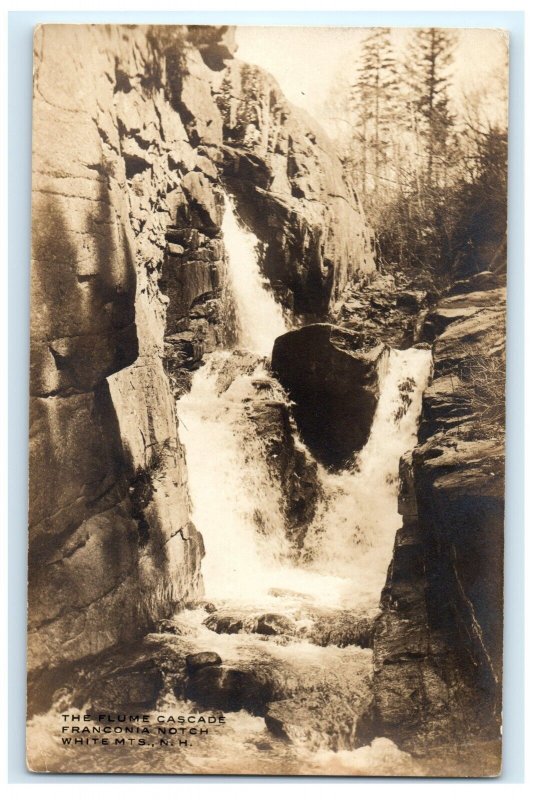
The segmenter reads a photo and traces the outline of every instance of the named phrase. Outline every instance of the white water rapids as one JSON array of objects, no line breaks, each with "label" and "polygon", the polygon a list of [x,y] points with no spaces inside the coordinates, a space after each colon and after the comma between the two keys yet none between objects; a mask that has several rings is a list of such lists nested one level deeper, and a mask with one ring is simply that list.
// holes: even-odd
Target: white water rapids
[{"label": "white water rapids", "polygon": [[[177,406],[186,453],[194,521],[204,538],[206,549],[203,570],[207,598],[219,601],[233,600],[264,607],[275,602],[269,591],[274,588],[309,594],[324,606],[376,608],[392,551],[395,532],[402,522],[397,512],[398,466],[401,455],[415,445],[422,393],[430,372],[430,354],[427,350],[411,349],[403,351],[391,350],[380,377],[380,396],[369,440],[352,467],[336,475],[319,468],[323,499],[305,540],[306,567],[291,561],[283,523],[281,487],[271,478],[262,445],[247,414],[246,401],[254,396],[254,381],[271,382],[273,399],[283,399],[283,390],[268,373],[265,360],[249,361],[246,370],[240,369],[240,354],[221,352],[212,355],[194,377],[190,393],[182,397]],[[235,306],[239,348],[263,355],[270,354],[275,338],[286,331],[283,314],[262,277],[256,254],[254,235],[241,226],[231,203],[227,200],[223,227],[229,274]]]}]

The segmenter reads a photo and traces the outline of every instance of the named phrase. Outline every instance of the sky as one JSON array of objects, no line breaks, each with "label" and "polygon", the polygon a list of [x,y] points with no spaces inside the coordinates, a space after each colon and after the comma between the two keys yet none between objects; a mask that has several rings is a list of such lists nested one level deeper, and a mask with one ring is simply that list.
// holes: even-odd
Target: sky
[{"label": "sky", "polygon": [[[238,27],[236,38],[238,49],[235,55],[241,60],[261,66],[274,76],[288,99],[325,123],[325,111],[336,84],[346,81],[359,54],[361,43],[367,32],[366,28]],[[490,29],[459,29],[459,39],[454,63],[452,68],[455,79],[455,90],[459,97],[463,92],[482,87],[488,87],[496,70],[503,70],[504,58],[504,32]],[[401,49],[411,29],[393,29],[393,44],[396,49]]]}]

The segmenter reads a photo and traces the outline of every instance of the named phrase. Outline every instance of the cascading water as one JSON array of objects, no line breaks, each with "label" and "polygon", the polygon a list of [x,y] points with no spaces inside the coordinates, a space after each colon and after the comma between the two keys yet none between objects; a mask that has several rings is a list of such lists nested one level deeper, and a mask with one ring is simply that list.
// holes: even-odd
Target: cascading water
[{"label": "cascading water", "polygon": [[194,522],[203,533],[207,552],[203,565],[207,596],[220,601],[226,598],[265,606],[271,587],[303,592],[322,605],[369,610],[376,609],[392,551],[395,532],[402,520],[397,512],[398,470],[400,456],[414,446],[422,392],[430,372],[430,354],[427,350],[414,349],[390,352],[380,387],[380,397],[368,442],[351,467],[334,475],[319,467],[323,499],[305,539],[303,565],[293,562],[285,535],[282,489],[269,473],[262,445],[247,413],[247,399],[254,396],[253,382],[271,380],[275,399],[284,393],[269,376],[263,359],[246,374],[231,379],[241,355],[219,352],[194,376],[191,392],[180,400],[177,413],[184,424],[181,436],[186,448]]},{"label": "cascading water", "polygon": [[254,234],[240,225],[232,201],[225,195],[225,207],[222,225],[225,248],[227,255],[227,272],[236,315],[237,338],[240,346],[254,353],[270,356],[275,338],[285,333],[287,329],[283,314],[259,268],[257,251],[258,241]]},{"label": "cascading water", "polygon": [[218,380],[230,370],[238,357],[228,353],[216,353],[195,376],[190,393],[182,398],[178,405],[179,418],[184,422],[181,438],[186,448],[190,490],[193,501],[193,516],[196,526],[203,532],[206,548],[203,570],[206,591],[213,599],[238,598],[252,600],[270,588],[265,585],[266,574],[287,554],[288,544],[285,538],[280,489],[271,481],[260,443],[251,422],[245,413],[244,402],[251,390],[251,380],[267,376],[262,361],[254,368],[251,376],[241,375],[233,380],[225,390],[218,389]]},{"label": "cascading water", "polygon": [[[274,399],[284,399],[283,390],[268,373],[265,359],[230,353],[215,353],[194,376],[191,392],[180,400],[177,413],[184,424],[181,436],[186,448],[194,521],[203,534],[207,552],[203,568],[207,595],[220,601],[226,599],[266,605],[270,588],[276,587],[304,593],[326,606],[376,609],[392,550],[394,535],[401,519],[397,513],[397,475],[400,456],[414,445],[422,392],[430,373],[430,353],[424,349],[412,349],[401,351],[391,350],[382,371],[379,400],[369,440],[351,468],[334,475],[319,467],[323,499],[305,540],[303,564],[292,562],[285,534],[281,488],[269,473],[264,452],[247,412],[247,400],[254,396],[254,380],[271,381]],[[264,355],[270,353],[275,338],[286,330],[283,314],[262,277],[255,248],[255,236],[240,225],[231,201],[226,199],[223,229],[229,276],[235,306],[239,347]]]},{"label": "cascading water", "polygon": [[[286,331],[284,317],[260,273],[253,235],[240,226],[231,203],[227,200],[223,228],[239,351],[214,353],[194,376],[190,393],[181,398],[177,407],[182,426],[181,437],[186,449],[194,521],[204,537],[206,552],[203,567],[207,599],[215,603],[221,616],[237,613],[244,626],[232,635],[204,625],[205,611],[184,612],[196,631],[195,646],[200,650],[215,650],[234,668],[259,670],[300,685],[332,692],[351,709],[355,691],[370,693],[371,651],[355,646],[318,646],[310,632],[322,614],[374,614],[377,609],[400,519],[397,510],[397,477],[400,455],[414,446],[422,394],[429,376],[431,359],[427,350],[390,351],[384,362],[380,383],[380,396],[368,442],[353,464],[341,473],[333,474],[319,466],[322,499],[305,538],[300,559],[286,540],[282,487],[269,470],[265,450],[249,414],[258,384],[270,387],[267,401],[286,401],[283,389],[269,373],[268,358],[275,338]],[[348,723],[347,711],[339,718],[325,700],[307,716],[305,696],[298,715],[306,720],[293,751],[292,772],[314,774],[327,768],[342,775],[405,771],[411,758],[387,739],[376,739],[364,747],[357,747],[358,740],[342,740]],[[263,739],[266,729],[242,713],[230,716],[230,741],[249,757],[252,772],[288,772],[288,749]],[[290,641],[248,633],[259,612],[282,615],[293,624],[295,638]],[[318,737],[315,728],[320,717],[332,733]],[[267,760],[249,747],[252,742],[270,752]],[[219,760],[226,751],[222,743],[218,752]]]},{"label": "cascading water", "polygon": [[386,367],[380,379],[380,395],[369,438],[353,465],[339,474],[330,474],[321,469],[325,499],[308,533],[305,545],[316,567],[350,578],[350,584],[345,585],[342,603],[354,607],[372,608],[377,604],[392,552],[394,535],[402,520],[397,511],[399,461],[401,456],[415,446],[417,425],[421,407],[422,394],[430,375],[431,356],[428,350],[413,348],[404,351],[390,350]]},{"label": "cascading water", "polygon": [[[320,774],[361,775],[418,774],[411,757],[385,738],[364,745],[356,735],[355,708],[371,697],[372,652],[351,642],[340,646],[313,638],[314,625],[326,618],[328,630],[352,610],[348,630],[353,631],[356,619],[376,612],[400,518],[397,513],[397,471],[400,456],[414,445],[422,394],[430,371],[430,353],[421,349],[389,352],[380,381],[380,396],[368,442],[351,467],[334,475],[319,467],[322,499],[306,535],[299,563],[286,538],[282,489],[268,469],[266,454],[248,412],[259,384],[265,401],[284,402],[284,392],[267,368],[273,340],[287,330],[283,315],[260,273],[254,236],[239,224],[231,200],[226,202],[223,229],[239,351],[213,353],[194,375],[191,391],[177,402],[181,438],[186,449],[193,519],[205,539],[206,555],[203,564],[206,596],[223,616],[237,612],[245,623],[238,633],[219,632],[205,624],[207,611],[203,607],[180,612],[176,619],[180,634],[175,637],[164,635],[165,647],[175,648],[179,660],[187,653],[216,651],[227,669],[255,682],[258,675],[297,705],[292,742],[271,735],[263,718],[243,710],[226,712],[224,725],[206,737],[196,736],[193,748],[124,748],[120,769],[110,747],[73,748],[66,757],[59,735],[52,736],[54,712],[32,718],[32,738],[51,770],[57,762],[68,768],[68,758],[87,771],[185,773]],[[248,632],[247,621],[266,613],[288,619],[293,627],[291,636],[265,635]],[[171,690],[160,695],[157,712],[168,715],[197,713],[200,706]]]}]

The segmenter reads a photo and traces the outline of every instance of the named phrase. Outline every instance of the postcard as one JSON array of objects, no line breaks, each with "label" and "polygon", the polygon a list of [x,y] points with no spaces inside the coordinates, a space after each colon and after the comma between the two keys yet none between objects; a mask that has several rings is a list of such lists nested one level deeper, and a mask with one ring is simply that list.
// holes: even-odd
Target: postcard
[{"label": "postcard", "polygon": [[27,765],[35,773],[89,773],[376,776],[497,776],[501,770],[506,272],[507,255],[508,33],[491,29],[266,27],[44,24],[34,30]]}]

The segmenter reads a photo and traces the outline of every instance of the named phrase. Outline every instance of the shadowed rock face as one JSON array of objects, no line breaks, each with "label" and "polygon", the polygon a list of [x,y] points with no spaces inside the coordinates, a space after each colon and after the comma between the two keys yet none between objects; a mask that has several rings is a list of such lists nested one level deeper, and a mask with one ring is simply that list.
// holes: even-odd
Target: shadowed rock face
[{"label": "shadowed rock face", "polygon": [[224,145],[220,154],[223,179],[236,199],[238,211],[245,222],[255,233],[262,244],[260,255],[264,271],[277,291],[282,302],[297,314],[312,320],[325,313],[352,276],[371,272],[375,269],[370,242],[371,233],[365,224],[361,206],[354,189],[345,183],[341,163],[331,143],[319,125],[306,112],[289,104],[273,78],[258,67],[233,61],[222,75],[216,99],[222,114]]},{"label": "shadowed rock face", "polygon": [[[258,154],[253,131],[241,125],[245,106],[238,108],[238,128],[230,124],[231,105],[236,101],[229,64],[234,48],[231,28],[206,26],[49,26],[36,29],[35,56],[31,371],[29,668],[37,674],[46,663],[55,669],[138,637],[198,593],[203,544],[190,519],[186,469],[175,412],[175,396],[185,391],[204,354],[229,343],[228,308],[224,302],[225,254],[221,231],[224,186],[245,186],[248,192],[266,191],[272,212],[278,195],[284,230],[282,240],[279,219],[270,212],[268,226],[255,225],[265,253],[264,267],[292,308],[293,287],[303,309],[308,292],[315,310],[329,302],[331,287],[344,284],[349,270],[372,267],[358,203],[340,184],[336,157],[292,108],[262,117],[262,136],[268,135],[268,150]],[[257,70],[237,85],[247,106],[274,90],[281,104],[283,97],[270,77]],[[317,168],[322,163],[322,186],[299,193],[295,187]],[[297,506],[288,510],[301,525],[302,481],[293,493]],[[338,217],[359,233],[358,240],[339,235]],[[275,140],[293,143],[281,162]],[[285,190],[280,190],[285,170],[289,176]],[[283,257],[280,276],[273,266]]]},{"label": "shadowed rock face", "polygon": [[[193,145],[174,106],[162,66],[167,49],[180,50],[185,101],[197,119],[199,137],[220,142],[217,125],[208,136],[209,121],[220,116],[209,89],[209,70],[184,28],[173,29],[174,41],[167,40],[160,29],[86,26],[43,26],[35,33],[35,56],[31,370],[29,610],[28,664],[31,671],[75,661],[142,635],[157,619],[171,614],[178,603],[197,595],[203,542],[190,521],[184,456],[178,439],[174,400],[162,360],[167,301],[157,283],[169,262],[167,229],[187,217],[199,238],[196,252],[211,240],[204,232],[217,222],[221,199],[202,170],[207,158]],[[179,276],[183,303],[194,304],[198,295],[214,288],[212,262]],[[197,39],[209,59],[218,35],[214,27],[207,42],[197,30]],[[220,254],[213,245],[212,260]]]},{"label": "shadowed rock face", "polygon": [[505,291],[491,283],[488,289],[479,288],[487,276],[475,280],[472,293],[466,281],[429,313],[424,330],[437,336],[433,348],[435,366],[434,378],[424,395],[418,447],[402,460],[399,511],[403,516],[403,526],[397,533],[394,552],[382,599],[383,610],[374,634],[374,683],[376,714],[380,732],[404,744],[409,751],[428,757],[437,748],[447,747],[453,742],[471,742],[476,751],[490,759],[489,773],[499,771],[503,597],[504,443],[503,439]]},{"label": "shadowed rock face", "polygon": [[314,517],[321,491],[317,473],[317,464],[295,438],[295,424],[291,416],[288,402],[263,400],[261,386],[257,391],[257,399],[247,405],[247,414],[254,424],[257,434],[264,446],[266,462],[273,478],[281,487],[283,500],[283,511],[287,526],[287,536],[297,549],[301,548],[309,525]]},{"label": "shadowed rock face", "polygon": [[380,365],[388,349],[382,344],[363,350],[363,341],[359,334],[327,324],[313,324],[285,334],[275,341],[272,358],[272,368],[294,403],[294,415],[300,434],[314,456],[331,469],[341,469],[364,445],[368,438],[378,399]]}]

